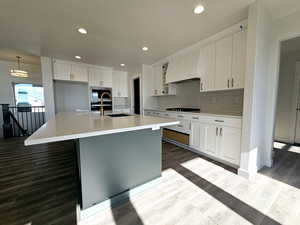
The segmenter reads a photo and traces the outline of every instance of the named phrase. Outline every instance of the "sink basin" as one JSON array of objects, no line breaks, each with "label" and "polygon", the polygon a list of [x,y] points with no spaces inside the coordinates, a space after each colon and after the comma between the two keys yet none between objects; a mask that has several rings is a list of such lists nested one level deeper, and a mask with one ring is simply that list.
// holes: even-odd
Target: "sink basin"
[{"label": "sink basin", "polygon": [[110,114],[107,116],[112,117],[123,117],[130,116],[132,115],[121,113],[117,114]]}]

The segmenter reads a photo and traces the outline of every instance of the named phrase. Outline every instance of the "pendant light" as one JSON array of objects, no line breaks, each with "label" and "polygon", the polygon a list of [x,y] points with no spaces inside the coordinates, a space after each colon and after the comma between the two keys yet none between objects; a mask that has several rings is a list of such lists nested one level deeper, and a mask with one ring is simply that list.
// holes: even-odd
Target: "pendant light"
[{"label": "pendant light", "polygon": [[20,56],[16,56],[18,64],[18,69],[11,69],[10,73],[11,75],[12,76],[25,78],[28,77],[28,72],[20,69],[20,61],[21,57]]}]

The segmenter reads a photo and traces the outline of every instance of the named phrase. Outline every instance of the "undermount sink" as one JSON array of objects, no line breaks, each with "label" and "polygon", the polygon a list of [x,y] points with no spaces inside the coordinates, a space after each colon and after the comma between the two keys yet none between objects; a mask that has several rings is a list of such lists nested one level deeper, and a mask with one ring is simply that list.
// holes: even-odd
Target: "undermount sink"
[{"label": "undermount sink", "polygon": [[130,116],[132,115],[121,113],[117,114],[110,114],[107,116],[112,117],[123,117]]}]

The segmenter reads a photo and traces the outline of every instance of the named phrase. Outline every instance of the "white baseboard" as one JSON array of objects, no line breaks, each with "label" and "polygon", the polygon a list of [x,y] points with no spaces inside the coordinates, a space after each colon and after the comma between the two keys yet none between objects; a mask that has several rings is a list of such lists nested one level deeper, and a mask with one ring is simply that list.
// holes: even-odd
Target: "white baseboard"
[{"label": "white baseboard", "polygon": [[81,210],[79,204],[77,207],[77,223],[78,225],[80,221],[81,222],[86,219],[89,219],[94,216],[97,216],[97,214],[108,208],[110,208],[117,205],[122,203],[128,200],[129,198],[137,195],[148,189],[149,189],[158,184],[161,182],[161,177],[160,177],[153,180],[134,188],[128,191],[122,193],[110,199],[104,201],[89,208],[82,210]]},{"label": "white baseboard", "polygon": [[200,152],[194,149],[189,146],[175,141],[167,138],[162,138],[164,142],[165,141],[169,143],[173,144],[177,146],[193,152],[199,155],[201,155],[214,160],[222,163],[231,167],[238,169],[239,167],[239,166],[223,160],[213,156],[206,154],[202,152]]},{"label": "white baseboard", "polygon": [[238,171],[238,175],[247,179],[251,180],[257,173],[257,169],[252,171],[245,170],[241,168],[239,168]]}]

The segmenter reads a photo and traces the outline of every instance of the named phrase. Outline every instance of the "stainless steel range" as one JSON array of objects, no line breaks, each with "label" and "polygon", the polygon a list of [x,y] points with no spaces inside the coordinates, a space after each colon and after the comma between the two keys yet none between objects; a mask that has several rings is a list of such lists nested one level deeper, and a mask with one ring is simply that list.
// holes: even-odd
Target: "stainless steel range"
[{"label": "stainless steel range", "polygon": [[200,108],[190,108],[179,107],[175,108],[168,108],[165,110],[170,111],[186,112],[199,112],[201,111]]}]

